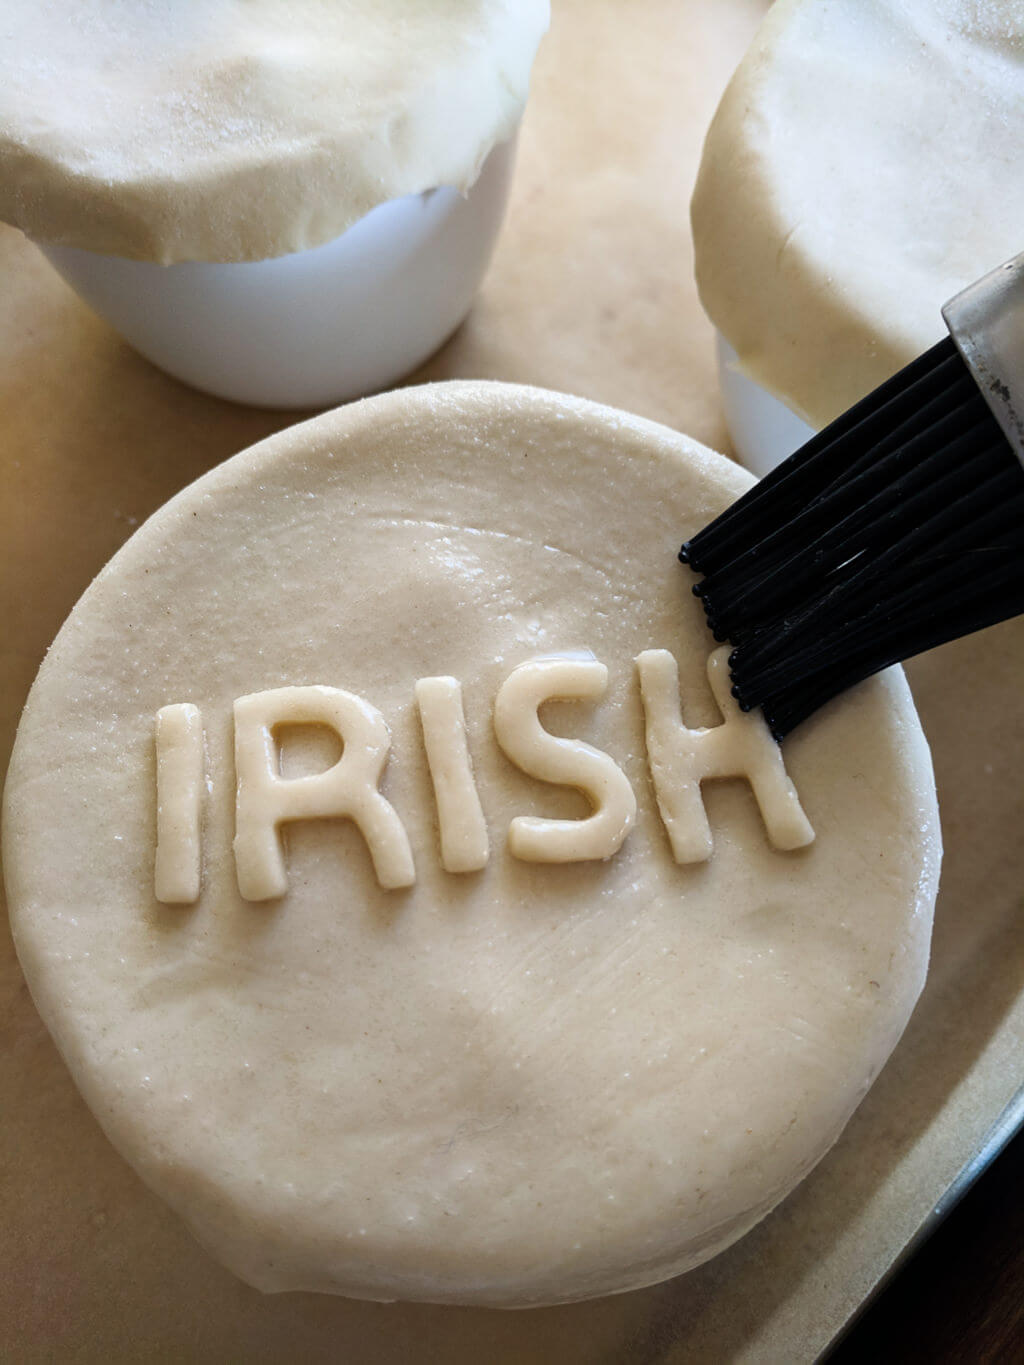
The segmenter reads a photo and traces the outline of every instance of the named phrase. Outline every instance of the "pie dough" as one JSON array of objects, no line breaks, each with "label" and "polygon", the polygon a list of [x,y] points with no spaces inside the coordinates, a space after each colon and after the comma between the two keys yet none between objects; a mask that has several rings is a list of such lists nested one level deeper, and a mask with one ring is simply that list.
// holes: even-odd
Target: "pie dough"
[{"label": "pie dough", "polygon": [[39,241],[158,262],[259,260],[322,245],[383,201],[445,185],[467,190],[493,145],[513,136],[524,106],[533,56],[548,21],[548,0],[247,0],[206,0],[201,4],[154,4],[147,0],[6,0],[0,11],[0,217]]},{"label": "pie dough", "polygon": [[709,131],[692,206],[698,288],[706,312],[738,354],[742,370],[819,429],[946,334],[939,310],[948,297],[1021,250],[1020,225],[1024,218],[1024,118],[1024,25],[1020,0],[903,0],[899,5],[878,0],[777,0],[730,83]]},{"label": "pie dough", "polygon": [[[750,484],[745,472],[669,429],[587,402],[526,388],[470,381],[411,389],[349,406],[277,435],[211,471],[151,517],[100,575],[72,613],[40,670],[20,727],[5,793],[5,865],[16,945],[36,1002],[92,1110],[117,1148],[223,1262],[262,1290],[315,1289],[359,1297],[520,1306],[584,1298],[654,1283],[712,1256],[768,1212],[830,1147],[898,1039],[923,983],[940,852],[931,761],[901,672],[892,669],[832,703],[785,741],[783,761],[816,836],[773,847],[747,781],[705,783],[711,858],[677,863],[658,805],[671,797],[664,733],[657,796],[650,775],[636,659],[644,659],[645,691],[666,685],[665,650],[679,667],[682,715],[691,728],[721,723],[706,680],[711,643],[676,548]],[[285,825],[286,895],[241,897],[235,862],[236,751],[279,688],[300,720],[343,690],[385,718],[392,742],[378,793],[406,830],[415,876],[380,877],[355,820],[314,820]],[[587,742],[621,772],[606,790],[627,828],[582,860],[550,863],[513,855],[509,828],[587,821],[580,792],[529,776],[502,751],[523,748],[507,720],[525,694],[587,696],[540,706],[543,730]],[[338,759],[338,739],[292,727],[277,732],[283,781],[322,772]],[[157,826],[173,846],[203,845],[199,900],[164,858],[170,905],[155,897]],[[437,812],[472,777],[486,825],[483,841],[469,801],[468,840],[440,846]],[[199,830],[186,816],[202,763],[206,787]]]}]

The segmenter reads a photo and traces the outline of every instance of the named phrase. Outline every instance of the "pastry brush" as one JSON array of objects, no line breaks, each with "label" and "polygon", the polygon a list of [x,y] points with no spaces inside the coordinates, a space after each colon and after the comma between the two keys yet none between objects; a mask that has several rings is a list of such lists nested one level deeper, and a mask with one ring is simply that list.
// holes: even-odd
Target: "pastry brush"
[{"label": "pastry brush", "polygon": [[704,577],[694,586],[716,639],[732,642],[733,693],[745,711],[759,706],[778,741],[827,700],[874,672],[935,646],[1024,612],[1024,257],[1022,253],[956,295],[941,310],[950,334],[802,446],[681,549],[679,558]]}]

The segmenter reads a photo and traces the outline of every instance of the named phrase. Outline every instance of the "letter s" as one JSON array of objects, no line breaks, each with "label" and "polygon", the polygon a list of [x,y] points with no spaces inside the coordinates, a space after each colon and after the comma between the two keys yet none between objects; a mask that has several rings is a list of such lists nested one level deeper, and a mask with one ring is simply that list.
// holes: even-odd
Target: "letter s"
[{"label": "letter s", "polygon": [[536,712],[547,699],[600,699],[607,687],[607,668],[596,659],[548,658],[530,661],[517,667],[501,686],[495,699],[494,722],[497,739],[506,755],[527,774],[547,782],[579,788],[593,804],[593,813],[583,820],[561,820],[519,816],[509,823],[509,848],[514,856],[526,861],[556,863],[610,858],[618,851],[634,821],[637,803],[628,779],[609,755],[579,740],[554,736],[543,728]]}]

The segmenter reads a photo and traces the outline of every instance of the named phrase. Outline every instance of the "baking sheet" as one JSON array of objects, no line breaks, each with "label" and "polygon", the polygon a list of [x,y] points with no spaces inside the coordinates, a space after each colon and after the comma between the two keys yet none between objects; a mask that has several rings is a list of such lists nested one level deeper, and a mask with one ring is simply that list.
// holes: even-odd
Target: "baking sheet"
[{"label": "baking sheet", "polygon": [[[722,1257],[666,1285],[583,1305],[512,1313],[406,1305],[372,1305],[306,1294],[263,1297],[220,1268],[112,1151],[78,1095],[33,1009],[4,925],[0,942],[0,1350],[16,1360],[318,1360],[531,1363],[809,1361],[830,1341],[930,1215],[1015,1098],[1024,1064],[1024,622],[1014,622],[916,660],[909,670],[936,765],[947,850],[929,985],[901,1045],[832,1153],[773,1215]],[[508,222],[486,284],[469,321],[418,377],[491,377],[545,385],[627,408],[726,447],[714,376],[713,336],[695,300],[687,209],[704,127],[765,6],[755,0],[556,0],[553,29],[539,57]],[[0,758],[5,767],[18,712],[46,646],[88,581],[144,517],[192,478],[295,417],[234,407],[200,395],[159,374],[82,307],[18,233],[0,228],[0,553],[3,557]]]}]

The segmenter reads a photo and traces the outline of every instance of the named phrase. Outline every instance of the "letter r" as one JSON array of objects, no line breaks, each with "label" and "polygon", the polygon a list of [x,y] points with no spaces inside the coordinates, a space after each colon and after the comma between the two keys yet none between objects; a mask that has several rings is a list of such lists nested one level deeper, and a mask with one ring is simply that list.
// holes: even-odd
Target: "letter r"
[{"label": "letter r", "polygon": [[[285,822],[326,817],[347,817],[356,823],[367,842],[379,884],[388,889],[412,886],[416,876],[407,834],[396,811],[377,789],[390,748],[390,733],[381,713],[355,694],[326,686],[284,687],[245,696],[234,701],[237,794],[234,849],[239,890],[246,900],[261,901],[283,896],[289,887],[278,827]],[[332,728],[342,738],[343,754],[331,768],[321,773],[293,779],[282,779],[274,731],[277,726],[318,723]]]}]

